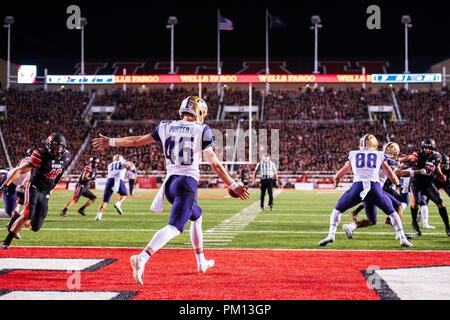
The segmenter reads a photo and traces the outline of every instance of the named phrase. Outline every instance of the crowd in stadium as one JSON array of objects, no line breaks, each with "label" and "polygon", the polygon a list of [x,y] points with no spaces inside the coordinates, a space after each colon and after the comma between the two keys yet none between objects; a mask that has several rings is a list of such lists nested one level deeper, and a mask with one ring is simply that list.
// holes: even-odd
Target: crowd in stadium
[{"label": "crowd in stadium", "polygon": [[[11,89],[7,91],[0,91],[0,105],[5,105],[7,109],[4,119],[1,123],[1,127],[6,146],[13,165],[16,165],[24,156],[27,149],[31,147],[40,146],[50,132],[60,132],[69,137],[69,148],[75,152],[79,149],[85,138],[90,128],[90,126],[81,120],[81,115],[86,107],[89,100],[89,94],[85,92],[67,90],[67,91],[47,91],[39,90],[33,91],[25,90]],[[3,163],[7,163],[3,157]]]},{"label": "crowd in stadium", "polygon": [[266,101],[267,109],[265,120],[337,120],[363,120],[368,118],[367,109],[366,105],[383,105],[390,104],[390,98],[387,90],[381,90],[375,93],[370,90],[361,90],[352,88],[340,89],[327,88],[317,90],[309,89],[304,92],[291,90],[275,91],[268,95]]},{"label": "crowd in stadium", "polygon": [[[396,90],[396,96],[402,116],[402,121],[387,123],[385,127],[379,122],[368,122],[367,106],[392,104],[389,88],[378,90],[319,88],[303,90],[273,91],[265,97],[264,121],[254,120],[253,128],[279,129],[280,171],[299,173],[306,171],[334,171],[342,165],[349,150],[355,147],[359,137],[366,132],[373,132],[383,144],[389,139],[398,142],[404,152],[411,152],[423,138],[432,137],[437,141],[439,150],[447,154],[450,150],[448,139],[450,129],[444,125],[450,121],[450,94],[446,91],[416,91]],[[91,92],[81,92],[77,90],[46,91],[40,90],[33,91],[13,89],[0,91],[0,104],[8,108],[1,123],[2,132],[11,161],[15,165],[23,156],[26,148],[39,145],[49,132],[59,131],[68,138],[70,151],[74,157],[90,132],[92,138],[100,133],[113,136],[138,135],[151,132],[158,120],[178,118],[178,107],[181,100],[189,95],[197,94],[197,90],[178,88],[172,91],[167,88],[154,89],[102,92],[98,92],[93,104],[98,106],[113,105],[117,108],[108,120],[82,119],[82,114],[90,100]],[[156,144],[150,148],[126,149],[124,156],[135,163],[139,172],[164,171],[164,159],[161,146]],[[202,93],[209,106],[208,122],[211,128],[221,131],[225,142],[225,130],[237,127],[237,121],[229,120],[216,121],[219,101],[215,90],[208,89]],[[248,105],[248,90],[226,88],[222,102],[227,105]],[[74,167],[73,173],[79,172],[90,157],[96,155],[88,143]],[[102,155],[99,170],[105,169],[107,163],[113,155],[113,151],[108,151],[107,156]],[[253,105],[260,105],[262,101],[260,92],[254,90]],[[5,151],[1,147],[0,162],[3,168],[7,166]],[[247,121],[242,121],[243,129],[247,129]],[[208,171],[208,166],[202,166],[203,170]],[[225,148],[224,153],[232,151]]]}]

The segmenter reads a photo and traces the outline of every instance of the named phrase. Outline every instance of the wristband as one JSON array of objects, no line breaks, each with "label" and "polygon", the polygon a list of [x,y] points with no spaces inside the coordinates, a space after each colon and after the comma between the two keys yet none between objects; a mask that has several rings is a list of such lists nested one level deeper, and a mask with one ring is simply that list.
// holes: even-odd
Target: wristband
[{"label": "wristband", "polygon": [[412,170],[409,170],[410,174],[410,177],[414,177],[415,173],[414,174],[414,170],[410,169]]},{"label": "wristband", "polygon": [[114,147],[116,147],[116,138],[110,138],[109,141],[109,146]]},{"label": "wristband", "polygon": [[227,187],[234,191],[235,190],[239,187],[239,184],[235,181],[233,181],[233,183]]}]

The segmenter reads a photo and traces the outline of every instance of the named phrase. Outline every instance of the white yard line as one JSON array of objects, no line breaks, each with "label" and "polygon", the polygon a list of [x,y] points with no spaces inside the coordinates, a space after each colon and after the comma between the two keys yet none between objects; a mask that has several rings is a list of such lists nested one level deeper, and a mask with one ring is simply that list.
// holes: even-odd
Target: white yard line
[{"label": "white yard line", "polygon": [[[208,245],[217,245],[215,244],[225,245],[230,244],[236,236],[240,233],[257,217],[260,212],[260,201],[257,201],[249,206],[241,210],[231,217],[219,223],[215,226],[209,229],[204,232],[204,242]],[[276,189],[274,193],[274,199],[283,191],[281,189]],[[228,239],[224,239],[225,236],[228,236]]]}]

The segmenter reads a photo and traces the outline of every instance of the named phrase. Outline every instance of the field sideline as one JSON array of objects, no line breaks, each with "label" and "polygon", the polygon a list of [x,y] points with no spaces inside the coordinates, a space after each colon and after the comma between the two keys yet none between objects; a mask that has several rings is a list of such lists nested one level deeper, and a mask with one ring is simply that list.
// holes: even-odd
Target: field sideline
[{"label": "field sideline", "polygon": [[[316,243],[327,234],[330,213],[340,195],[338,191],[316,191],[312,192],[289,190],[283,190],[275,200],[274,210],[259,212],[258,200],[259,194],[258,190],[251,190],[251,200],[241,201],[227,197],[226,190],[204,190],[199,190],[199,203],[203,210],[203,225],[206,249],[211,248],[236,249],[240,248],[255,249],[319,249]],[[22,240],[13,242],[13,246],[108,247],[143,247],[151,238],[155,231],[167,224],[170,205],[166,202],[164,211],[161,215],[150,212],[149,207],[156,190],[138,191],[135,197],[127,199],[123,204],[124,216],[118,215],[111,203],[105,212],[102,221],[94,221],[98,202],[87,209],[87,216],[82,217],[76,211],[84,199],[70,209],[67,218],[60,217],[59,212],[73,193],[69,191],[54,191],[49,204],[49,214],[41,231],[34,233],[26,230],[22,231]],[[402,250],[394,236],[392,228],[383,224],[386,215],[379,212],[379,225],[358,232],[355,239],[348,241],[340,227],[335,243],[324,249],[346,250],[350,249],[367,250]],[[423,230],[423,236],[413,240],[414,247],[408,250],[450,250],[450,239],[445,235],[443,225],[435,206],[430,204],[430,223],[435,226],[436,230]],[[191,248],[189,232],[185,232],[180,236],[174,239],[166,246],[169,248]],[[411,232],[409,207],[405,211],[405,220],[404,225],[407,232]],[[351,220],[347,212],[341,220],[345,223]],[[7,229],[3,227],[0,232],[0,237],[5,237]],[[444,204],[450,202],[447,196],[443,194]],[[100,199],[102,193],[96,192]]]}]

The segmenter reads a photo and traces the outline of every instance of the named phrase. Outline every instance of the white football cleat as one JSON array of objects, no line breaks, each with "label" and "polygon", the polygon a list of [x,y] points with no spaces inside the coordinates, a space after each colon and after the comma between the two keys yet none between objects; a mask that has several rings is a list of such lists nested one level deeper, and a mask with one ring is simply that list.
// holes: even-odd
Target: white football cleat
[{"label": "white football cleat", "polygon": [[405,238],[404,238],[400,240],[400,243],[401,247],[411,247],[414,245]]},{"label": "white football cleat", "polygon": [[98,212],[95,218],[96,221],[98,221],[102,219],[102,213],[100,212]]},{"label": "white football cleat", "polygon": [[431,225],[427,224],[425,225],[423,225],[423,229],[435,229],[435,227]]},{"label": "white football cleat", "polygon": [[142,285],[144,284],[142,278],[144,272],[145,266],[145,264],[139,263],[139,259],[138,255],[134,255],[130,257],[130,263],[132,267],[133,271],[133,277],[136,282]]},{"label": "white football cleat", "polygon": [[120,202],[116,202],[114,205],[114,207],[121,216],[123,213],[123,211],[121,207],[121,203]]},{"label": "white football cleat", "polygon": [[332,243],[336,240],[334,238],[330,237],[325,237],[327,238],[323,239],[319,242],[319,246],[322,246],[323,247],[330,243]]},{"label": "white football cleat", "polygon": [[353,231],[351,229],[351,225],[349,224],[344,224],[342,227],[347,236],[348,239],[353,239],[354,235],[353,236]]},{"label": "white football cleat", "polygon": [[206,269],[212,268],[215,264],[215,260],[211,259],[210,260],[206,260],[204,264],[198,264],[197,266],[198,272],[204,273],[208,270]]}]

